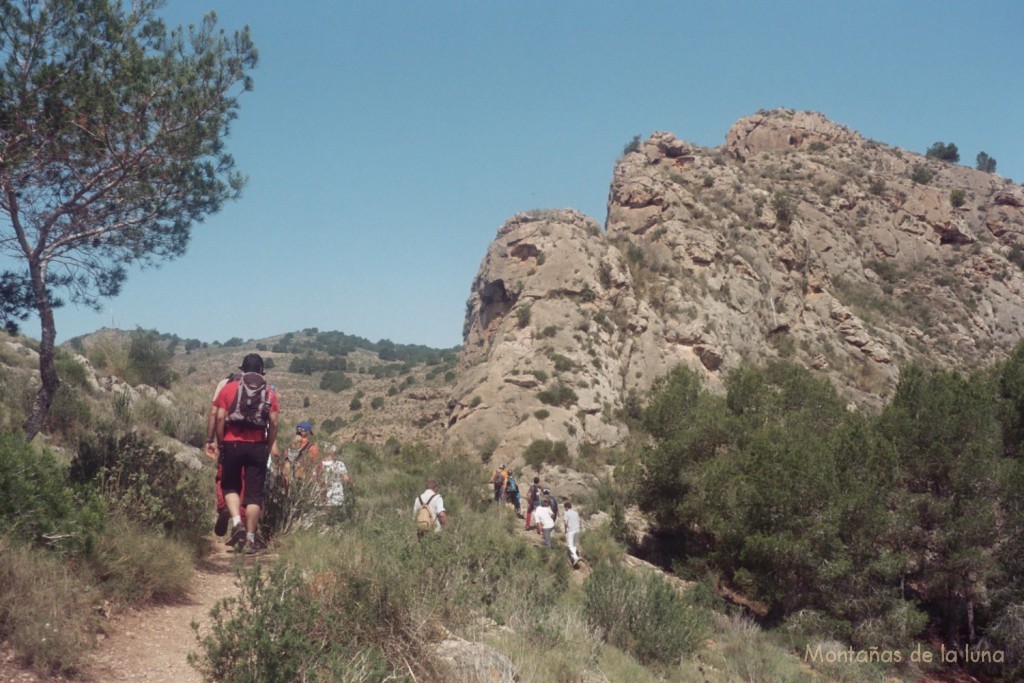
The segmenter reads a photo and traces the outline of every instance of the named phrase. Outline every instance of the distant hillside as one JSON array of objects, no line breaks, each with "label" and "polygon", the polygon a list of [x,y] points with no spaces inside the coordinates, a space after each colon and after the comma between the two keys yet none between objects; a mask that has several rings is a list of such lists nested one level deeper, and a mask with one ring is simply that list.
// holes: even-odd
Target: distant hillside
[{"label": "distant hillside", "polygon": [[682,363],[697,371],[711,389],[719,390],[730,369],[776,358],[794,360],[830,377],[854,406],[877,407],[893,393],[901,366],[913,361],[967,369],[1003,358],[1024,334],[1024,188],[1001,177],[871,141],[817,113],[779,110],[742,119],[730,129],[724,146],[706,150],[662,131],[629,147],[615,166],[605,226],[573,210],[533,211],[515,216],[499,229],[472,285],[465,327],[465,359],[469,367],[456,387],[446,435],[446,447],[473,451],[487,447],[511,461],[535,440],[565,441],[573,452],[621,443],[627,433],[621,415],[670,367]]},{"label": "distant hillside", "polygon": [[[282,418],[289,427],[299,421],[311,421],[318,436],[331,436],[340,442],[367,441],[381,444],[392,438],[404,443],[422,442],[435,447],[441,443],[449,386],[455,379],[457,349],[437,349],[382,340],[376,343],[357,336],[313,328],[257,340],[231,339],[221,344],[182,339],[170,333],[149,332],[171,355],[169,361],[179,379],[175,391],[182,394],[183,388],[200,403],[207,403],[217,382],[238,367],[245,354],[258,351],[267,361],[269,381],[277,387],[282,403]],[[105,329],[69,341],[64,346],[94,358],[102,357],[104,344],[127,348],[132,332]],[[98,366],[97,375],[104,376],[105,369]]]}]

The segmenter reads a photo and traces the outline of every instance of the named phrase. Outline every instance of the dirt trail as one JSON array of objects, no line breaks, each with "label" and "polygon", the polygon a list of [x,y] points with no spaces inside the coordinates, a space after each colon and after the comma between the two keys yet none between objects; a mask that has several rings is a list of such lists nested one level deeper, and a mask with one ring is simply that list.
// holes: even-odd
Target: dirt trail
[{"label": "dirt trail", "polygon": [[244,558],[237,555],[219,539],[211,539],[211,553],[196,569],[189,598],[182,604],[148,608],[114,617],[108,630],[110,634],[88,658],[83,676],[86,680],[110,682],[137,681],[158,681],[170,683],[198,683],[202,680],[198,672],[189,665],[187,659],[189,653],[199,649],[191,624],[194,620],[203,628],[209,624],[209,611],[217,601],[236,592],[235,563],[259,561],[266,558]]}]

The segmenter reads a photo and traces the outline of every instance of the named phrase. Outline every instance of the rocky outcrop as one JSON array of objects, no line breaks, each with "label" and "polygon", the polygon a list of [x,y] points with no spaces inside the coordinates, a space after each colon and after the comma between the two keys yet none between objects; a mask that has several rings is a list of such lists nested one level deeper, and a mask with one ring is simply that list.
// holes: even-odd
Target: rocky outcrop
[{"label": "rocky outcrop", "polygon": [[464,371],[448,403],[445,444],[452,451],[489,453],[512,464],[533,440],[565,441],[574,455],[593,447],[620,444],[627,432],[622,416],[633,395],[645,393],[655,379],[679,363],[694,369],[712,390],[721,390],[725,376],[736,367],[783,358],[803,363],[828,376],[855,406],[877,407],[893,392],[902,365],[915,361],[961,368],[978,367],[1006,355],[1024,334],[1024,274],[1018,265],[1024,240],[1024,190],[998,176],[926,158],[867,139],[815,112],[763,112],[735,123],[721,148],[703,149],[665,132],[655,133],[617,161],[610,189],[605,227],[574,210],[540,211],[517,215],[500,228],[473,282],[465,322]]}]

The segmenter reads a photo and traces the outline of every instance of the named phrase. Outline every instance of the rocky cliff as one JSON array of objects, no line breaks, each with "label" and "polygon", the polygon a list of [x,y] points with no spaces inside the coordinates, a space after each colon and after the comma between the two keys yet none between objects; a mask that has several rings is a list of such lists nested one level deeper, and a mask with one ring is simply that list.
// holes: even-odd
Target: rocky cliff
[{"label": "rocky cliff", "polygon": [[797,361],[828,375],[855,407],[879,407],[896,385],[900,367],[913,361],[965,368],[982,366],[1006,355],[1024,333],[1024,188],[997,176],[874,142],[815,113],[778,110],[742,119],[729,130],[723,147],[704,149],[659,131],[624,154],[615,165],[605,226],[573,210],[519,213],[500,228],[472,284],[465,325],[464,370],[450,400],[445,445],[449,450],[493,453],[497,459],[514,461],[533,440],[565,441],[574,453],[590,445],[611,446],[627,436],[621,413],[633,394],[641,396],[658,376],[680,363],[695,369],[714,390],[732,368],[781,358]]}]

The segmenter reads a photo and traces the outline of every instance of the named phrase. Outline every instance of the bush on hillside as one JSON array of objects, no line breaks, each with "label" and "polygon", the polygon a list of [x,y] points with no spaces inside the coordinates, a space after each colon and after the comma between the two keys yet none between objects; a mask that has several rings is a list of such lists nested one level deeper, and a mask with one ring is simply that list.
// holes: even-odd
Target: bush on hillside
[{"label": "bush on hillside", "polygon": [[543,464],[556,465],[570,465],[570,458],[567,445],[564,441],[535,440],[525,450],[523,456],[527,464],[536,470],[540,469]]},{"label": "bush on hillside", "polygon": [[178,377],[171,367],[172,354],[160,340],[158,333],[154,331],[137,330],[131,334],[128,352],[128,364],[125,374],[125,380],[134,385],[141,383],[154,387],[169,388]]},{"label": "bush on hillside", "polygon": [[637,574],[621,566],[602,564],[595,569],[584,585],[584,605],[587,618],[604,632],[607,642],[629,652],[644,664],[658,663],[669,666],[677,665],[685,655],[693,653],[710,632],[709,613],[693,605],[663,578],[653,573]]},{"label": "bush on hillside", "polygon": [[211,501],[200,475],[165,450],[157,447],[142,435],[132,432],[126,434],[101,434],[81,442],[77,454],[72,460],[70,472],[72,482],[89,487],[102,497],[110,510],[141,526],[160,531],[187,544],[197,555],[205,550],[207,526]]},{"label": "bush on hillside", "polygon": [[42,547],[76,552],[92,548],[97,530],[102,526],[102,506],[95,500],[79,494],[70,486],[67,476],[67,469],[58,464],[52,453],[47,450],[39,451],[16,434],[3,432],[0,436],[0,538],[16,538]]}]

